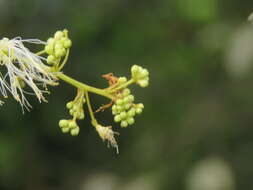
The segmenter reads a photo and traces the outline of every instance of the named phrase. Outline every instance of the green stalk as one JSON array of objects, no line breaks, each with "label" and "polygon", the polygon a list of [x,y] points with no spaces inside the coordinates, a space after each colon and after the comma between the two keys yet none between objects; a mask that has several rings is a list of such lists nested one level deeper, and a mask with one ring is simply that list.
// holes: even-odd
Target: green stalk
[{"label": "green stalk", "polygon": [[80,82],[66,75],[61,72],[55,72],[54,75],[58,78],[66,82],[67,83],[72,85],[79,89],[89,92],[90,92],[106,97],[110,99],[112,99],[115,97],[113,96],[106,91],[106,90],[93,87]]}]

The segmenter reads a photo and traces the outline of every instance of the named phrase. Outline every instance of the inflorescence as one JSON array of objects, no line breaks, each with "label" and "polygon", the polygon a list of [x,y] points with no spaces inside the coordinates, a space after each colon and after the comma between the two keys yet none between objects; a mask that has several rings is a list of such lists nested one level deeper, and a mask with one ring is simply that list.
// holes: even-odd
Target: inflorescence
[{"label": "inflorescence", "polygon": [[[87,107],[91,120],[91,124],[96,130],[103,141],[108,141],[108,144],[116,148],[118,153],[118,146],[115,137],[118,133],[113,131],[111,126],[103,126],[95,119],[95,113],[111,107],[115,122],[120,124],[121,127],[124,128],[135,123],[135,116],[141,114],[144,108],[143,103],[134,103],[135,98],[128,86],[132,84],[136,84],[143,88],[149,86],[149,74],[148,70],[137,65],[133,65],[131,69],[131,77],[129,80],[125,77],[117,77],[110,73],[102,76],[108,81],[108,87],[102,89],[93,87],[78,81],[64,74],[62,70],[67,62],[72,42],[69,38],[67,30],[57,32],[45,42],[35,39],[24,40],[19,37],[13,39],[3,38],[0,42],[0,65],[3,69],[0,72],[0,90],[4,98],[8,98],[8,92],[24,107],[28,110],[31,106],[25,96],[25,94],[35,94],[39,101],[46,101],[43,94],[48,93],[47,86],[53,86],[58,85],[58,81],[61,80],[73,86],[77,89],[77,96],[71,101],[67,102],[66,106],[71,117],[70,119],[60,119],[59,124],[60,128],[63,133],[70,133],[73,137],[79,134],[80,128],[77,121],[85,119],[85,107]],[[110,103],[102,106],[94,113],[89,96],[89,93],[94,93],[110,99]],[[33,53],[22,44],[26,42],[45,46],[41,52]],[[25,89],[30,86],[31,92]]]}]

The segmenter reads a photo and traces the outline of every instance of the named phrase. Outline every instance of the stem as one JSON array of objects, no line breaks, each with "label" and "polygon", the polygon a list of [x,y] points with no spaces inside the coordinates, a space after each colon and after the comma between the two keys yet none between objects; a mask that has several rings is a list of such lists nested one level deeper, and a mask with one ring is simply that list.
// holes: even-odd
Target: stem
[{"label": "stem", "polygon": [[96,120],[94,115],[93,112],[90,101],[88,93],[89,92],[85,92],[87,104],[91,119],[91,122],[94,127],[96,127],[98,123],[97,124],[97,120]]},{"label": "stem", "polygon": [[67,61],[69,56],[69,51],[70,53],[69,49],[68,49],[65,56],[64,60],[60,66],[59,67],[59,71],[63,68]]},{"label": "stem", "polygon": [[110,93],[113,93],[126,87],[135,82],[135,80],[134,79],[130,79],[130,80],[123,84],[111,90],[110,89]]},{"label": "stem", "polygon": [[105,90],[93,87],[80,82],[66,75],[61,72],[55,72],[54,75],[60,79],[82,90],[90,92],[106,97],[110,99],[114,99],[114,96],[110,94]]},{"label": "stem", "polygon": [[41,51],[37,52],[36,55],[38,55],[38,56],[43,54],[47,52],[44,50]]}]

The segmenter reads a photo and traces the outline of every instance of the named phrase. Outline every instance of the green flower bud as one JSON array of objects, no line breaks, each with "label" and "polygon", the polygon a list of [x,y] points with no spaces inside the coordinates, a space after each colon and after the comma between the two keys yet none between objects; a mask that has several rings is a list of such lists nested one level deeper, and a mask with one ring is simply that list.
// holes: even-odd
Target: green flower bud
[{"label": "green flower bud", "polygon": [[135,121],[133,117],[129,117],[128,119],[127,117],[127,123],[130,125],[134,124]]},{"label": "green flower bud", "polygon": [[57,31],[54,36],[54,37],[56,40],[60,40],[64,35],[65,34],[61,31]]},{"label": "green flower bud", "polygon": [[55,57],[53,55],[49,55],[47,58],[47,63],[49,64],[53,64],[54,60],[55,62]]},{"label": "green flower bud", "polygon": [[127,111],[131,106],[131,105],[132,104],[128,103],[127,104],[126,103],[124,107]]},{"label": "green flower bud", "polygon": [[61,128],[68,127],[69,121],[67,120],[60,120],[59,123],[59,125]]},{"label": "green flower bud", "polygon": [[118,82],[121,84],[126,82],[127,80],[127,78],[125,77],[119,77]]},{"label": "green flower bud", "polygon": [[144,108],[144,104],[142,103],[140,103],[135,106],[138,108],[144,109],[142,108]]},{"label": "green flower bud", "polygon": [[149,76],[149,73],[147,69],[143,69],[143,71],[142,69],[140,73],[141,77],[145,78]]},{"label": "green flower bud", "polygon": [[128,126],[128,122],[124,120],[120,122],[122,123],[120,124],[122,128],[123,127],[127,127]]},{"label": "green flower bud", "polygon": [[125,109],[121,106],[117,106],[116,110],[119,112],[120,112]]},{"label": "green flower bud", "polygon": [[69,39],[68,39],[63,43],[65,44],[63,44],[65,48],[70,48],[72,45],[72,41]]},{"label": "green flower bud", "polygon": [[118,105],[122,105],[123,104],[123,100],[122,99],[118,99],[117,101],[116,99],[116,104]]},{"label": "green flower bud", "polygon": [[59,58],[60,57],[64,56],[66,54],[66,50],[62,48],[63,49],[56,49],[55,52],[55,56]]},{"label": "green flower bud", "polygon": [[136,83],[138,84],[143,88],[147,87],[149,84],[148,80],[144,79],[142,80],[140,80]]},{"label": "green flower bud", "polygon": [[70,115],[73,115],[74,114],[74,110],[72,109],[70,109],[69,112]]},{"label": "green flower bud", "polygon": [[134,96],[133,95],[129,95],[125,98],[128,98],[128,102],[133,102],[134,100]]},{"label": "green flower bud", "polygon": [[124,89],[122,93],[124,97],[129,95],[131,93],[130,89],[126,88],[127,89]]},{"label": "green flower bud", "polygon": [[142,113],[142,109],[140,108],[136,108],[136,112],[137,114],[141,114]]},{"label": "green flower bud", "polygon": [[69,109],[73,108],[73,101],[71,101],[66,104],[67,109]]},{"label": "green flower bud", "polygon": [[69,122],[68,127],[72,129],[77,127],[77,125],[75,121],[73,120]]},{"label": "green flower bud", "polygon": [[116,115],[114,118],[115,123],[116,122],[120,122],[121,120],[121,116],[120,115]]},{"label": "green flower bud", "polygon": [[112,114],[115,115],[118,113],[116,110],[112,110]]},{"label": "green flower bud", "polygon": [[137,76],[140,70],[140,66],[135,65],[134,64],[131,68],[132,77],[135,78],[136,76],[136,74]]},{"label": "green flower bud", "polygon": [[71,128],[63,127],[65,128],[61,128],[62,132],[64,133],[68,133],[70,129]]},{"label": "green flower bud", "polygon": [[54,49],[55,47],[55,51],[58,50],[63,49],[64,48],[62,44],[59,42],[56,43]]},{"label": "green flower bud", "polygon": [[135,108],[131,108],[127,113],[128,118],[129,117],[131,117],[135,116]]},{"label": "green flower bud", "polygon": [[78,126],[75,128],[71,129],[70,133],[71,133],[72,136],[77,136],[79,134],[80,128]]},{"label": "green flower bud", "polygon": [[113,105],[112,108],[113,111],[116,111],[117,110],[117,106],[115,105]]},{"label": "green flower bud", "polygon": [[84,114],[85,113],[82,112],[78,113],[78,114],[77,118],[81,120],[84,119]]},{"label": "green flower bud", "polygon": [[50,44],[45,46],[45,50],[47,54],[52,55],[54,52],[54,46]]},{"label": "green flower bud", "polygon": [[49,38],[47,41],[47,45],[53,45],[55,43],[55,39],[53,38]]},{"label": "green flower bud", "polygon": [[121,112],[120,115],[121,119],[123,119],[127,117],[127,115],[125,111]]}]

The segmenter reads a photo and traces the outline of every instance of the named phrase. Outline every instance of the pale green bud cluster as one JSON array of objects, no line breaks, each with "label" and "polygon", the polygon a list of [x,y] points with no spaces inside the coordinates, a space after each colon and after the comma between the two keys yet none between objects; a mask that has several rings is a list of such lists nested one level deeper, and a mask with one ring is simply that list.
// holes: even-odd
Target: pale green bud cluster
[{"label": "pale green bud cluster", "polygon": [[80,120],[84,119],[85,115],[84,116],[83,104],[86,102],[84,96],[84,92],[82,91],[78,91],[77,95],[73,101],[69,101],[66,105],[66,107],[69,111],[69,114],[73,117],[71,120],[67,120],[63,119],[59,121],[59,125],[63,133],[68,133],[69,131],[71,135],[74,136],[78,135],[80,130],[78,124],[77,126],[76,120]]},{"label": "pale green bud cluster", "polygon": [[80,100],[80,98],[78,101],[74,100],[75,101],[71,101],[66,104],[66,108],[69,109],[69,114],[73,116],[75,118],[80,119],[78,120],[84,119],[83,103],[85,103],[85,99]]},{"label": "pale green bud cluster", "polygon": [[59,121],[59,125],[63,133],[68,133],[69,131],[72,136],[77,136],[79,133],[80,129],[76,122],[76,120],[67,120],[63,119]]},{"label": "pale green bud cluster", "polygon": [[64,31],[57,31],[54,35],[54,37],[48,39],[47,41],[47,45],[45,46],[45,50],[48,55],[47,59],[47,63],[50,64],[55,64],[59,62],[61,58],[65,56],[68,49],[71,47],[72,43],[70,39],[68,37],[68,31],[66,30],[62,30]]},{"label": "pale green bud cluster", "polygon": [[114,121],[116,122],[120,122],[120,126],[123,127],[128,127],[126,126],[131,125],[135,123],[134,116],[137,114],[141,114],[144,107],[144,106],[142,103],[138,104],[134,104],[134,97],[131,93],[130,89],[126,88],[121,92],[121,93],[116,96],[118,97],[117,99],[112,107],[112,113],[114,116]]},{"label": "pale green bud cluster", "polygon": [[142,68],[142,67],[137,65],[133,65],[131,68],[132,77],[138,85],[139,85],[144,88],[145,86],[146,88],[149,84],[149,73],[147,69]]}]

